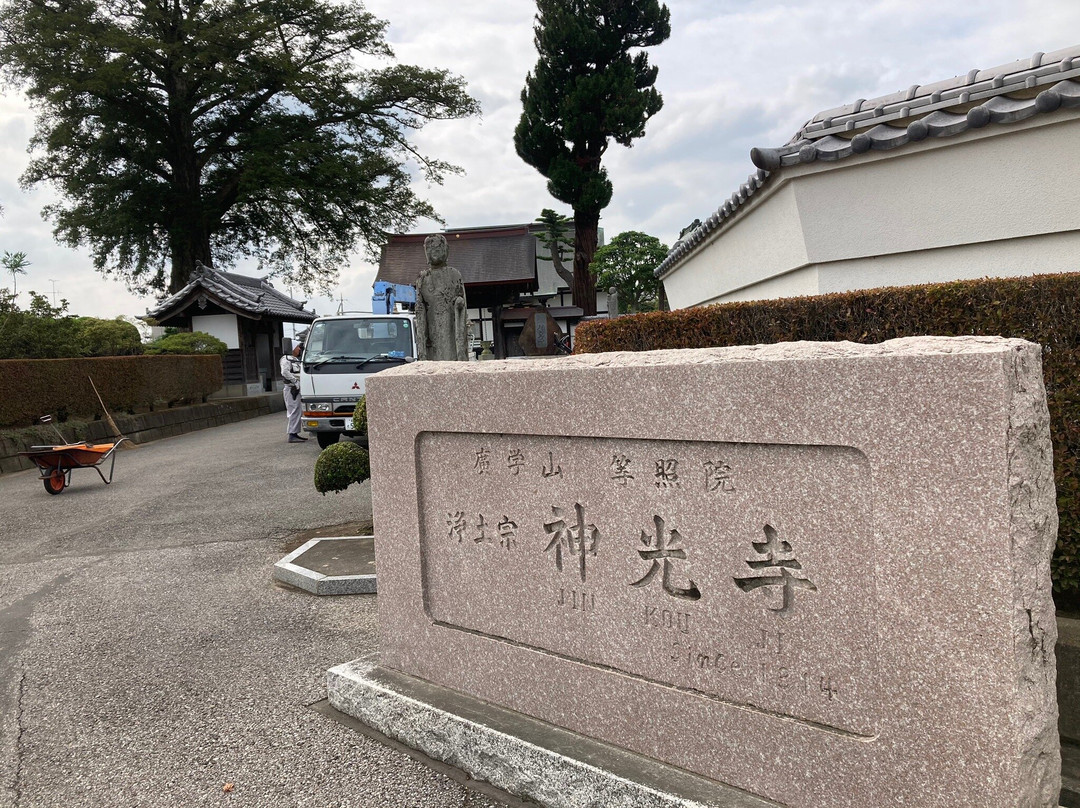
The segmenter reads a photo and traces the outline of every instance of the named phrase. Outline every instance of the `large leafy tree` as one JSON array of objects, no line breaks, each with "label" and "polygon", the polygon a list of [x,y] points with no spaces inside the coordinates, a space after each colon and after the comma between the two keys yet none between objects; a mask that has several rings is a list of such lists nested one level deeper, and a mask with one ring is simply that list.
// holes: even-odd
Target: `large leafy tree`
[{"label": "large leafy tree", "polygon": [[608,243],[596,251],[590,269],[603,289],[615,288],[618,294],[619,308],[621,313],[648,311],[657,309],[660,285],[653,272],[667,255],[669,249],[656,238],[638,231],[627,231],[616,236]]},{"label": "large leafy tree", "polygon": [[548,179],[548,191],[557,199],[571,206],[575,216],[573,301],[590,315],[596,312],[595,281],[588,269],[596,249],[600,212],[609,204],[614,189],[601,162],[611,140],[628,147],[644,134],[646,123],[662,106],[661,94],[653,87],[658,72],[642,49],[660,44],[670,36],[669,10],[657,0],[538,0],[534,33],[539,59],[522,92],[523,111],[513,137],[518,155]]},{"label": "large leafy tree", "polygon": [[37,111],[32,161],[22,179],[25,186],[51,182],[60,192],[60,201],[46,209],[59,242],[90,247],[98,270],[125,278],[133,290],[176,290],[186,283],[197,261],[211,265],[247,256],[308,289],[331,281],[347,252],[363,241],[373,250],[388,232],[407,229],[417,217],[433,217],[435,212],[409,189],[411,166],[435,183],[455,167],[420,154],[408,138],[428,121],[466,116],[479,109],[459,78],[444,71],[392,64],[384,23],[365,11],[358,0],[4,0],[0,9],[0,64],[7,79],[24,89]]}]

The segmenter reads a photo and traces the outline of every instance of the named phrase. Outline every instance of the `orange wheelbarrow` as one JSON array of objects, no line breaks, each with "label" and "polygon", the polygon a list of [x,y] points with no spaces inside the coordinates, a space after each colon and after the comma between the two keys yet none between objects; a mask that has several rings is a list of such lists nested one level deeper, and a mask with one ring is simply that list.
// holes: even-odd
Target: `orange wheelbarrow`
[{"label": "orange wheelbarrow", "polygon": [[[59,494],[70,484],[72,471],[77,468],[93,468],[106,485],[111,484],[115,462],[115,452],[127,438],[121,438],[114,443],[94,444],[88,442],[55,446],[31,446],[29,450],[17,453],[21,456],[29,458],[38,468],[46,491],[53,495]],[[106,460],[110,460],[108,477],[103,473],[102,468]]]}]

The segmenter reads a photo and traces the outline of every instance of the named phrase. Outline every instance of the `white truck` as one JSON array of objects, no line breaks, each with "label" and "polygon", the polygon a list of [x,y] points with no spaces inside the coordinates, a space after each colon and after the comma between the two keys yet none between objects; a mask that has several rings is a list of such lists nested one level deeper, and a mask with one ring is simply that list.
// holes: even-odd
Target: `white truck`
[{"label": "white truck", "polygon": [[357,400],[365,393],[365,383],[368,376],[388,368],[415,361],[416,353],[414,320],[411,314],[375,314],[356,313],[319,317],[311,324],[301,357],[302,365],[300,374],[303,430],[313,433],[322,449],[337,442],[342,435],[353,436],[352,417]]}]

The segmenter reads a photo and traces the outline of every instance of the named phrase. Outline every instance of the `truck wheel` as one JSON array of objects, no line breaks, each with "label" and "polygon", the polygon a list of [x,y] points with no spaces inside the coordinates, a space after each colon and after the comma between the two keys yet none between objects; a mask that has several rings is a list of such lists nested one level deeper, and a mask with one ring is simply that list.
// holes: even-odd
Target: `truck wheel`
[{"label": "truck wheel", "polygon": [[320,448],[324,449],[338,442],[340,435],[338,432],[316,432],[316,438]]}]

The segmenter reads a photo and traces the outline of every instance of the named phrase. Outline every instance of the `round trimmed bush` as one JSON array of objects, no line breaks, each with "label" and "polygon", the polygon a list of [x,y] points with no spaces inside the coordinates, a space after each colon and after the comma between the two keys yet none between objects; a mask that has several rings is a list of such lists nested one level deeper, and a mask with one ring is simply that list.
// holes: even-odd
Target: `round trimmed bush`
[{"label": "round trimmed bush", "polygon": [[178,354],[182,355],[203,354],[216,354],[225,355],[228,350],[227,345],[219,339],[207,333],[195,331],[175,333],[160,338],[146,346],[145,352],[152,355],[165,354]]},{"label": "round trimmed bush", "polygon": [[370,465],[368,452],[353,442],[346,441],[331,445],[322,451],[316,461],[314,469],[314,483],[316,490],[325,495],[329,491],[342,491],[355,482],[362,482],[370,477]]}]

